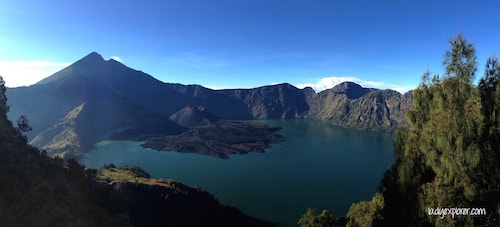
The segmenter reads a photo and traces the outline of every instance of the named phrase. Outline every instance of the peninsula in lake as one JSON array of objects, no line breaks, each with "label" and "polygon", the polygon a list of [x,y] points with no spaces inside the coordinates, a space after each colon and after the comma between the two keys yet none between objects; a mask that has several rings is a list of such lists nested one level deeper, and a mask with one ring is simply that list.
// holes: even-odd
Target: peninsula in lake
[{"label": "peninsula in lake", "polygon": [[276,133],[280,127],[262,123],[242,121],[234,121],[222,120],[201,106],[188,106],[171,115],[169,119],[182,126],[188,128],[187,131],[180,134],[146,138],[142,147],[150,148],[161,151],[195,152],[225,159],[229,158],[228,154],[245,154],[249,152],[264,152],[265,148],[270,148],[270,143],[282,141],[282,136]]},{"label": "peninsula in lake", "polygon": [[198,85],[188,85],[164,83],[145,73],[130,68],[115,60],[105,60],[97,53],[93,52],[75,63],[31,86],[8,89],[9,118],[13,120],[22,115],[27,117],[33,130],[26,135],[31,144],[47,151],[49,155],[62,157],[66,159],[74,157],[78,159],[82,154],[92,149],[96,142],[105,139],[121,139],[145,141],[144,146],[160,150],[172,150],[184,152],[197,152],[227,159],[228,154],[241,154],[253,151],[260,152],[269,147],[271,143],[280,140],[276,127],[242,120],[308,118],[321,120],[327,123],[361,129],[389,131],[406,122],[404,114],[411,104],[412,92],[401,94],[395,91],[364,88],[352,82],[344,82],[331,89],[317,93],[311,88],[300,89],[286,83],[249,89],[236,89],[214,90]]}]

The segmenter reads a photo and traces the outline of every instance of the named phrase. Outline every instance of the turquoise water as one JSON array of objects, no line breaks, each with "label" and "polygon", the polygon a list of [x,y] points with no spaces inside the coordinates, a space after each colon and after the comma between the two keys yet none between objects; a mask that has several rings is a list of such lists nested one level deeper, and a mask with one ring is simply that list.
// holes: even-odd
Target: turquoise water
[{"label": "turquoise water", "polygon": [[96,148],[84,156],[83,163],[90,168],[98,168],[105,164],[113,163],[118,166],[127,165],[141,166],[154,177],[173,179],[193,187],[198,186],[211,193],[223,204],[237,207],[247,214],[259,218],[280,223],[284,226],[296,226],[297,221],[309,206],[319,210],[328,209],[336,216],[345,215],[351,204],[363,200],[369,200],[376,192],[383,174],[394,162],[392,143],[392,135],[388,133],[359,131],[339,127],[312,120],[266,120],[266,122],[282,126],[280,133],[285,136],[285,142],[274,144],[265,154],[253,153],[242,155],[231,155],[229,160],[220,159],[198,154],[170,152],[160,152],[140,147],[140,143],[132,141],[102,141],[96,144]]}]

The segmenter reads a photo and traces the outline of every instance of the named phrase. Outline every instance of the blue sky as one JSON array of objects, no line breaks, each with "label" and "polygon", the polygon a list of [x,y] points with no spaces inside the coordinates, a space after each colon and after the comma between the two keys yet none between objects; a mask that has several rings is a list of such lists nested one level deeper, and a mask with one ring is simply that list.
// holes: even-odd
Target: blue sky
[{"label": "blue sky", "polygon": [[448,40],[460,32],[476,46],[479,65],[478,77],[482,76],[485,59],[500,50],[500,3],[496,1],[429,1],[425,0],[405,1],[354,1],[256,0],[208,0],[118,1],[62,1],[48,0],[44,1],[2,0],[0,4],[0,73],[10,87],[32,84],[95,50],[107,59],[115,56],[128,66],[145,72],[163,81],[187,84],[199,84],[212,88],[247,88],[277,83],[287,82],[299,87],[312,86],[319,91],[344,80],[350,80],[369,87],[388,88],[404,91],[417,86],[423,73],[428,69],[433,73],[443,73],[442,64],[444,51],[448,49]]}]

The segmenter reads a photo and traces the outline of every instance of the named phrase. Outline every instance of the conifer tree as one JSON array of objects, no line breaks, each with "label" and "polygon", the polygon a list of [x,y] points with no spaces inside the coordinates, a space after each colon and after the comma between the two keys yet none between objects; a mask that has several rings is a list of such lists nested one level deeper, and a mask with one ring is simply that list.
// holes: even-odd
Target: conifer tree
[{"label": "conifer tree", "polygon": [[397,157],[397,161],[390,174],[386,174],[382,188],[386,204],[384,209],[388,224],[393,221],[400,224],[431,224],[440,225],[463,224],[471,224],[475,222],[468,216],[464,216],[452,218],[448,216],[442,220],[438,217],[427,215],[427,208],[444,207],[471,207],[478,196],[479,187],[477,182],[475,172],[481,159],[480,145],[478,139],[481,134],[482,117],[480,100],[473,83],[477,66],[474,46],[466,41],[460,33],[450,41],[450,50],[446,51],[443,63],[445,70],[444,76],[434,75],[431,80],[429,72],[425,73],[419,86],[414,95],[412,109],[406,114],[411,127],[400,129],[395,135],[395,150]]},{"label": "conifer tree", "polygon": [[326,227],[335,226],[336,220],[333,216],[328,210],[324,210],[318,215],[315,214],[317,210],[310,208],[308,208],[304,215],[298,220],[297,224],[298,224],[303,227]]},{"label": "conifer tree", "polygon": [[7,105],[7,98],[5,94],[6,91],[5,82],[1,76],[0,77],[0,116],[1,116],[9,111],[9,109]]},{"label": "conifer tree", "polygon": [[373,226],[378,224],[383,218],[381,215],[381,211],[384,205],[384,199],[381,194],[377,193],[370,201],[362,201],[351,206],[347,215],[348,222],[346,226],[348,227],[361,226]]},{"label": "conifer tree", "polygon": [[[478,204],[486,207],[487,210],[495,210],[500,213],[500,123],[500,65],[496,57],[492,56],[487,61],[485,69],[485,75],[480,81],[478,88],[481,101],[481,112],[484,117],[480,140],[481,150],[481,164],[476,171],[477,173],[476,181],[480,186]],[[499,219],[498,212],[495,218],[494,214],[489,222],[493,223]],[[487,221],[485,224],[489,224]]]}]

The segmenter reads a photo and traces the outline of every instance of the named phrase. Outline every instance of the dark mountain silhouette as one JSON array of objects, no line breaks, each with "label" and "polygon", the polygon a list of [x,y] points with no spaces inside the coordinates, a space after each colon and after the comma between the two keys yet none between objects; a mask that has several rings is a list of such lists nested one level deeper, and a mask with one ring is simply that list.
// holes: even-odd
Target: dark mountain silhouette
[{"label": "dark mountain silhouette", "polygon": [[64,154],[71,150],[71,156],[77,156],[91,148],[95,142],[106,138],[143,140],[152,137],[173,135],[185,132],[190,128],[209,124],[219,119],[242,120],[261,119],[308,118],[318,119],[334,124],[362,129],[377,130],[393,130],[399,125],[405,123],[404,113],[410,106],[412,93],[402,95],[395,91],[364,88],[352,82],[342,83],[331,89],[318,93],[310,88],[299,89],[289,84],[280,84],[248,89],[236,89],[214,90],[198,85],[188,85],[164,83],[143,72],[132,69],[114,60],[105,60],[95,52],[32,86],[8,89],[7,94],[11,110],[9,114],[10,119],[16,119],[21,115],[27,116],[34,130],[26,135],[32,143],[55,154]]}]

